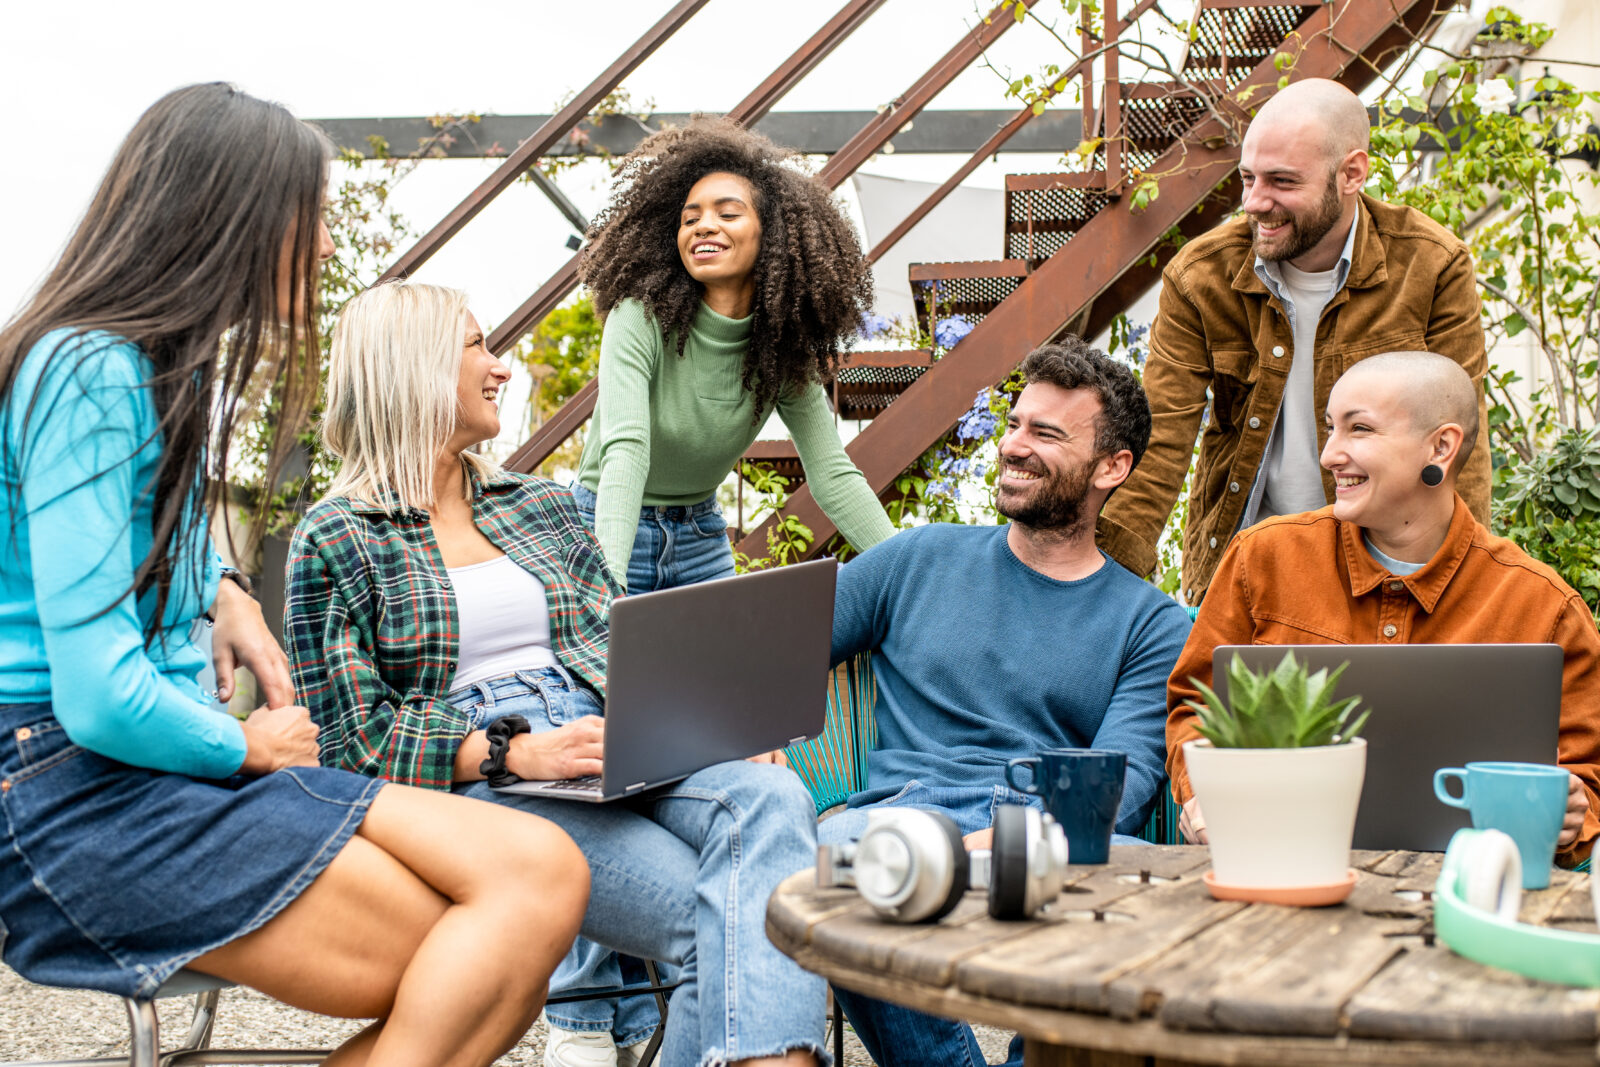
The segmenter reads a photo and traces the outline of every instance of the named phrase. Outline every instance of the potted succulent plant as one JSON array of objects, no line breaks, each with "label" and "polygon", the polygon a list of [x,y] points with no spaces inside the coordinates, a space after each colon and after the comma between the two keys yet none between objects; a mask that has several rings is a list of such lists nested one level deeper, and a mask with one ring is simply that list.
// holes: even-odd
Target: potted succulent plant
[{"label": "potted succulent plant", "polygon": [[1228,701],[1196,679],[1205,701],[1191,701],[1203,739],[1184,744],[1186,763],[1205,821],[1214,870],[1205,877],[1214,895],[1297,904],[1323,904],[1341,901],[1355,883],[1348,857],[1366,764],[1366,742],[1357,736],[1369,713],[1355,714],[1361,698],[1334,699],[1335,686],[1344,669],[1309,671],[1289,651],[1275,669],[1259,674],[1235,656],[1228,668]]}]

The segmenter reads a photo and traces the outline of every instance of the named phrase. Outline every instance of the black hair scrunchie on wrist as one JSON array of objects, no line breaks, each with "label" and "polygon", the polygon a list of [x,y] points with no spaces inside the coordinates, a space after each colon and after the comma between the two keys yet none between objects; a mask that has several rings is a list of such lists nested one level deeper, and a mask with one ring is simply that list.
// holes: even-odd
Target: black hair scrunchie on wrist
[{"label": "black hair scrunchie on wrist", "polygon": [[504,787],[522,780],[519,776],[507,769],[506,762],[512,738],[519,734],[531,732],[531,726],[525,717],[518,715],[507,715],[491,723],[486,729],[489,751],[488,758],[482,761],[479,769],[492,787]]}]

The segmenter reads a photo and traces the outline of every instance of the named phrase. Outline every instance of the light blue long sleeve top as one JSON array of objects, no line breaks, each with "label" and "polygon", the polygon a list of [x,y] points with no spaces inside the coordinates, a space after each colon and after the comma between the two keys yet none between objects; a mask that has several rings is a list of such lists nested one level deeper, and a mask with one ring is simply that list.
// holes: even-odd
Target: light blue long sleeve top
[{"label": "light blue long sleeve top", "polygon": [[[48,702],[71,741],[106,757],[136,766],[204,778],[225,778],[241,768],[247,748],[240,722],[206,704],[196,679],[208,660],[191,638],[194,621],[214,599],[219,565],[204,533],[197,533],[189,558],[177,562],[160,638],[145,647],[145,625],[154,612],[154,589],[137,599],[124,595],[152,542],[153,486],[161,448],[153,399],[145,384],[153,368],[139,347],[105,334],[86,334],[50,355],[71,332],[61,329],[45,336],[25,357],[7,403],[0,452],[0,697],[0,703]],[[203,560],[200,588],[196,589],[194,559]]]},{"label": "light blue long sleeve top", "polygon": [[988,826],[988,809],[1010,759],[1035,755],[1047,748],[1097,748],[1126,752],[1129,761],[1116,831],[1135,835],[1145,824],[1165,774],[1166,683],[1191,628],[1187,615],[1174,601],[1106,556],[1102,568],[1080,581],[1056,581],[1028,567],[1009,549],[1006,526],[927,525],[900,533],[840,568],[831,648],[834,663],[870,649],[877,690],[878,747],[869,757],[867,788],[850,799],[852,808],[887,799],[915,779],[977,826]]}]

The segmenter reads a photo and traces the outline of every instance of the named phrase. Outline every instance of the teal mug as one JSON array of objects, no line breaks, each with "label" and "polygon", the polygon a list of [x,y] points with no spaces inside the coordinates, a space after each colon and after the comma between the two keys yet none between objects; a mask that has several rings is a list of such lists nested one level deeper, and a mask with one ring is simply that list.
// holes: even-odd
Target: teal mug
[{"label": "teal mug", "polygon": [[[1471,762],[1463,768],[1440,768],[1434,775],[1434,790],[1441,803],[1470,811],[1475,829],[1498,829],[1513,838],[1521,857],[1524,889],[1547,888],[1557,842],[1565,815],[1569,772],[1555,765],[1512,762]],[[1452,795],[1447,784],[1453,779],[1461,782],[1461,796]]]}]

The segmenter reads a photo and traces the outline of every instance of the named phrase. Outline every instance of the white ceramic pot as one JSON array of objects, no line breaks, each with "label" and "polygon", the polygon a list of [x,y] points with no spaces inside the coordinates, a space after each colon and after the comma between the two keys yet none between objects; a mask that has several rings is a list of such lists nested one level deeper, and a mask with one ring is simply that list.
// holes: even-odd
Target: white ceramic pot
[{"label": "white ceramic pot", "polygon": [[1217,882],[1237,887],[1296,887],[1327,886],[1347,878],[1354,825],[1364,777],[1367,741],[1359,738],[1347,744],[1294,749],[1217,749],[1204,739],[1184,743],[1186,766],[1201,807]]}]

